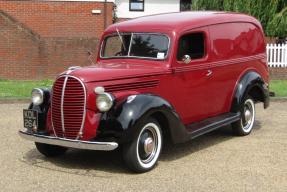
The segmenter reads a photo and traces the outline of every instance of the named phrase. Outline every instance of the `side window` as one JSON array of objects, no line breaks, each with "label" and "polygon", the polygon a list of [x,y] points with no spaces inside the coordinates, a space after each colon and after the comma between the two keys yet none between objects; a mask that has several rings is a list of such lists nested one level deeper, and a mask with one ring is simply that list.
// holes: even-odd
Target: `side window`
[{"label": "side window", "polygon": [[184,55],[189,55],[191,59],[199,59],[204,57],[205,55],[205,38],[204,33],[200,32],[198,33],[193,33],[185,35],[180,38],[178,47],[177,60],[180,61],[181,61]]}]

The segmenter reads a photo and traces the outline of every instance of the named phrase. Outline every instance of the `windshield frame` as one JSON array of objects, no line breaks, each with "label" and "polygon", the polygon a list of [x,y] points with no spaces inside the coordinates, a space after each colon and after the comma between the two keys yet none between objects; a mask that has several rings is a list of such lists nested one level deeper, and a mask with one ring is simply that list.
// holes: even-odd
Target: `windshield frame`
[{"label": "windshield frame", "polygon": [[[118,56],[104,57],[103,55],[103,51],[104,45],[106,41],[107,38],[113,36],[118,36],[117,32],[113,32],[113,33],[107,35],[103,38],[100,49],[100,58],[103,59],[122,59],[120,58],[129,59],[139,59],[156,60],[165,60],[168,58],[170,50],[170,46],[171,42],[170,38],[167,34],[154,32],[121,32],[118,34],[123,35],[127,34],[131,35],[131,39],[132,38],[134,34],[145,34],[158,35],[165,36],[168,40],[167,53],[164,58],[145,57],[139,56],[127,56],[129,55],[123,56]],[[130,50],[132,42],[130,42],[129,51],[130,53]]]}]

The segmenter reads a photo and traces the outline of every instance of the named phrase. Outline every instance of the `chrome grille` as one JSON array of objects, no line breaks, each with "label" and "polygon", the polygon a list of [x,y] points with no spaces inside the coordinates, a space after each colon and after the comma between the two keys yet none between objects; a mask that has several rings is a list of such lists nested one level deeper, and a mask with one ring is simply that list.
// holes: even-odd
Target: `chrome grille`
[{"label": "chrome grille", "polygon": [[52,125],[56,136],[71,139],[79,139],[82,135],[83,128],[84,124],[86,109],[86,92],[85,87],[81,80],[75,77],[67,75],[59,77],[56,81],[53,86],[52,98],[51,111]]}]

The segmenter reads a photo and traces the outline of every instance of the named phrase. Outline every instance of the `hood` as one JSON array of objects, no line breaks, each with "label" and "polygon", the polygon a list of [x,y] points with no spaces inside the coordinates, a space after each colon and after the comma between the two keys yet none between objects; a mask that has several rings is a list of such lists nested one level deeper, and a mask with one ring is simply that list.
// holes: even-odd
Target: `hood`
[{"label": "hood", "polygon": [[73,70],[69,70],[61,74],[68,74],[77,77],[86,83],[91,82],[99,82],[112,80],[116,80],[128,78],[147,76],[162,74],[167,73],[168,69],[161,64],[157,65],[138,64],[124,63],[108,63],[104,64],[100,63],[102,64],[97,64],[92,66],[80,68],[77,68]]}]

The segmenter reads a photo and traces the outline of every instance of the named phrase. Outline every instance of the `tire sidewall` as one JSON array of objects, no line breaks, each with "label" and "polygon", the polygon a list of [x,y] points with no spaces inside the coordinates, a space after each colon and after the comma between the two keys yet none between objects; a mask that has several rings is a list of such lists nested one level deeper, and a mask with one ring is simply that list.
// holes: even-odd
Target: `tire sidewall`
[{"label": "tire sidewall", "polygon": [[[252,132],[255,120],[255,104],[253,98],[248,95],[246,96],[245,97],[240,105],[240,119],[237,121],[233,123],[232,124],[233,133],[236,135],[240,136],[244,136],[248,135]],[[251,127],[251,129],[247,131],[242,128],[244,128],[242,124],[243,115],[244,111],[244,106],[246,101],[250,99],[251,100],[252,100],[254,112],[253,122],[250,127]]]},{"label": "tire sidewall", "polygon": [[[255,109],[255,105],[254,100],[250,97],[249,96],[247,97],[246,98],[242,104],[241,109],[242,116],[241,117],[240,122],[240,126],[242,130],[243,133],[247,135],[248,134],[250,134],[253,128],[255,121],[256,113]],[[252,121],[247,130],[245,129],[244,128],[243,122],[241,121],[243,121],[244,109],[245,105],[247,102],[250,103],[253,111],[252,117]]]},{"label": "tire sidewall", "polygon": [[[126,164],[130,169],[136,172],[141,173],[146,172],[152,169],[156,165],[162,149],[163,143],[162,131],[160,126],[158,122],[153,118],[144,118],[146,119],[142,119],[142,121],[138,122],[135,127],[136,129],[136,133],[134,138],[132,142],[128,143],[123,146],[123,157]],[[148,165],[144,164],[143,163],[140,159],[138,151],[138,144],[139,138],[142,132],[146,126],[151,123],[154,124],[158,127],[157,134],[161,134],[157,136],[159,137],[160,142],[158,142],[158,148],[155,156]]]},{"label": "tire sidewall", "polygon": [[[162,134],[161,129],[158,123],[157,123],[154,119],[152,123],[152,121],[145,124],[143,128],[142,128],[140,132],[137,136],[137,142],[136,151],[138,163],[141,164],[139,165],[145,169],[149,169],[153,167],[156,163],[161,152],[162,146]],[[155,154],[154,158],[148,163],[143,163],[140,158],[139,155],[139,150],[138,152],[139,146],[138,148],[140,137],[142,133],[145,129],[147,127],[148,127],[151,126],[155,129],[157,136],[158,142],[158,146],[156,151]]]},{"label": "tire sidewall", "polygon": [[[248,135],[252,132],[254,125],[256,117],[255,103],[253,98],[251,96],[247,95],[246,95],[242,101],[240,105],[240,110],[237,112],[240,112],[240,119],[237,121],[231,124],[232,125],[233,133],[238,136],[244,136]],[[250,124],[250,129],[246,131],[246,130],[242,129],[244,128],[242,122],[242,121],[244,114],[244,106],[247,100],[249,100],[249,98],[252,102],[253,114],[253,121],[251,125]]]}]

